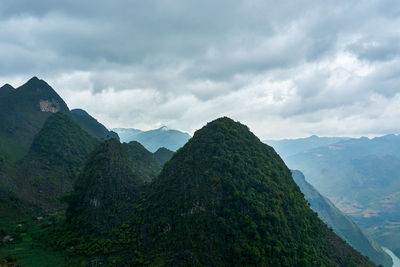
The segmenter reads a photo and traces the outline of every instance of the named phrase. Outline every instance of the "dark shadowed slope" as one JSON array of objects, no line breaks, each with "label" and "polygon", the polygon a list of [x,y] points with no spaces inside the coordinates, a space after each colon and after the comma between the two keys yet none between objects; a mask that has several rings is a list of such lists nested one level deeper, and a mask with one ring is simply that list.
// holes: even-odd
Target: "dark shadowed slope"
[{"label": "dark shadowed slope", "polygon": [[157,161],[156,157],[139,143],[134,141],[128,143],[124,143],[123,146],[132,165],[133,172],[141,179],[145,182],[149,182],[153,180],[161,171],[162,165]]},{"label": "dark shadowed slope", "polygon": [[174,153],[174,152],[166,148],[162,147],[157,150],[157,151],[153,153],[156,158],[161,165],[164,165],[167,161],[171,159]]},{"label": "dark shadowed slope", "polygon": [[140,187],[142,184],[141,180],[134,173],[127,155],[122,145],[116,139],[110,139],[97,146],[88,159],[82,172],[77,179],[75,184],[73,193],[69,198],[69,206],[67,212],[67,221],[71,227],[75,227],[79,231],[83,231],[89,234],[96,233],[97,235],[108,236],[112,235],[111,230],[129,222],[132,216],[133,206],[139,195]]},{"label": "dark shadowed slope", "polygon": [[0,154],[14,161],[21,158],[27,153],[35,135],[38,133],[49,115],[58,111],[66,113],[70,111],[67,106],[60,97],[46,82],[34,77],[26,83],[5,96],[0,98]]},{"label": "dark shadowed slope", "polygon": [[60,206],[58,199],[61,195],[72,190],[72,182],[92,149],[99,142],[95,138],[91,136],[66,114],[58,112],[49,117],[40,131],[34,140],[28,154],[21,160],[17,164],[18,169],[19,193],[20,197],[47,208],[56,208]]},{"label": "dark shadowed slope", "polygon": [[0,98],[1,98],[10,94],[15,90],[15,88],[8,84],[6,84],[1,87],[0,88]]},{"label": "dark shadowed slope", "polygon": [[74,120],[79,124],[79,126],[93,136],[99,139],[108,139],[113,138],[119,140],[119,138],[118,134],[112,131],[109,131],[104,125],[99,122],[85,111],[81,109],[74,109],[72,110],[71,111],[71,115]]}]

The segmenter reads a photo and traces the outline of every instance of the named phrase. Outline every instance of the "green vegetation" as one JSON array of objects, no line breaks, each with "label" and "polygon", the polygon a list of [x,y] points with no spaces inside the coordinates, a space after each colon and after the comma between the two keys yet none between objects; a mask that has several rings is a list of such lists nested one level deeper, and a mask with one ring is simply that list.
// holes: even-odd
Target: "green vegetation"
[{"label": "green vegetation", "polygon": [[17,183],[20,184],[19,196],[25,200],[36,204],[48,210],[59,209],[62,203],[57,199],[62,195],[71,191],[73,180],[91,151],[98,141],[83,130],[66,114],[59,112],[50,116],[34,140],[28,154],[21,160],[17,164],[18,168]]},{"label": "green vegetation", "polygon": [[[82,110],[69,111],[65,103],[47,83],[34,77],[24,85],[16,89],[1,87],[0,106],[0,194],[0,234],[6,241],[0,245],[0,261],[5,259],[12,264],[30,266],[145,265],[154,265],[297,266],[373,266],[371,262],[353,249],[326,227],[310,209],[286,166],[273,149],[261,143],[246,127],[227,118],[221,118],[206,125],[182,148],[175,153],[166,149],[160,149],[153,154],[136,142],[122,145],[112,138],[99,144],[99,139],[108,139],[113,134]],[[189,135],[162,127],[154,131],[138,132],[140,141],[152,151],[163,146],[175,150],[189,139]]]},{"label": "green vegetation", "polygon": [[85,111],[81,109],[73,109],[70,113],[73,119],[78,123],[80,127],[93,136],[101,140],[113,138],[119,140],[118,134],[112,131],[107,130],[107,128],[91,116]]},{"label": "green vegetation", "polygon": [[55,249],[59,251],[65,251],[86,257],[98,259],[101,263],[116,264],[131,262],[136,252],[132,250],[132,246],[137,247],[138,238],[132,230],[133,220],[135,220],[135,212],[143,183],[133,172],[130,161],[122,145],[116,139],[110,139],[96,147],[89,157],[74,186],[74,191],[64,199],[69,203],[66,215],[66,222],[59,224],[36,238],[41,241],[42,247]]},{"label": "green vegetation", "polygon": [[359,264],[372,264],[335,235],[319,220],[317,216],[308,206],[304,198],[291,176],[290,172],[273,149],[261,143],[246,127],[227,118],[222,118],[208,124],[195,133],[194,137],[167,162],[161,174],[150,186],[142,205],[147,232],[143,242],[148,250],[146,256],[152,261],[172,265],[220,265],[297,266],[327,266]]},{"label": "green vegetation", "polygon": [[[62,167],[72,178],[76,173],[89,153],[98,142],[86,132],[80,128],[78,124],[73,121],[68,115],[61,113],[56,113],[48,118],[48,119],[34,140],[32,144],[28,158],[30,159],[35,158],[52,167]],[[43,166],[45,169],[47,166]]]},{"label": "green vegetation", "polygon": [[54,112],[57,111],[68,113],[69,109],[65,103],[55,91],[44,81],[34,77],[27,82],[10,93],[0,98],[0,154],[13,161],[20,159],[27,153],[35,135],[39,132],[47,118]]},{"label": "green vegetation", "polygon": [[16,228],[11,232],[7,233],[14,239],[5,245],[0,243],[0,263],[7,262],[9,266],[49,266],[47,267],[56,266],[87,266],[90,262],[90,258],[88,258],[71,253],[67,251],[57,251],[45,249],[38,245],[32,237],[41,235],[50,227],[54,224],[56,218],[49,216],[39,220],[28,217],[20,221],[14,227]]},{"label": "green vegetation", "polygon": [[123,147],[115,140],[106,141],[94,150],[77,180],[72,194],[68,199],[69,205],[66,224],[60,224],[40,237],[42,243],[64,251],[72,247],[76,254],[101,258],[102,262],[113,264],[137,265],[182,266],[192,265],[213,266],[374,266],[371,262],[349,246],[328,228],[309,207],[298,187],[294,182],[288,169],[273,149],[259,141],[246,127],[227,118],[222,118],[208,124],[196,133],[193,138],[166,163],[160,175],[148,186],[141,186],[140,181],[132,172],[129,161]]},{"label": "green vegetation", "polygon": [[82,231],[107,236],[114,227],[122,225],[129,222],[133,204],[137,200],[139,196],[140,187],[142,184],[141,180],[133,173],[129,159],[121,144],[116,139],[111,139],[101,144],[92,152],[75,184],[73,193],[68,197],[67,222],[72,226],[76,225]]},{"label": "green vegetation", "polygon": [[171,159],[174,153],[174,152],[166,148],[162,147],[155,152],[154,151],[154,155],[160,164],[163,165],[169,160]]},{"label": "green vegetation", "polygon": [[153,180],[161,171],[162,165],[158,161],[154,155],[145,148],[139,143],[135,141],[128,143],[124,143],[123,146],[132,165],[133,172],[145,182],[149,182]]}]

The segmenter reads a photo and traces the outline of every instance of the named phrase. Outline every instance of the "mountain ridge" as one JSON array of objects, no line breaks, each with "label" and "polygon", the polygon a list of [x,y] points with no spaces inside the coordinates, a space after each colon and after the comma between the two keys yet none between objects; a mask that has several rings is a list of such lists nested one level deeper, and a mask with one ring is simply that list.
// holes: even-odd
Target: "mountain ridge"
[{"label": "mountain ridge", "polygon": [[121,139],[121,142],[125,142],[136,141],[142,144],[149,151],[154,153],[158,148],[164,147],[170,150],[175,151],[181,147],[189,140],[191,136],[187,133],[172,129],[165,126],[161,127],[156,129],[146,131],[142,131],[137,129],[129,128],[113,128],[112,130],[118,133]]},{"label": "mountain ridge", "polygon": [[81,128],[88,132],[90,134],[99,139],[105,139],[114,138],[118,140],[120,139],[117,133],[108,130],[104,125],[99,122],[84,110],[82,109],[72,109],[70,112],[75,121],[81,126]]},{"label": "mountain ridge", "polygon": [[12,161],[20,159],[27,153],[34,137],[39,131],[48,117],[53,113],[58,111],[68,113],[69,109],[67,105],[51,86],[49,86],[46,82],[34,77],[8,94],[0,98],[0,154]]}]

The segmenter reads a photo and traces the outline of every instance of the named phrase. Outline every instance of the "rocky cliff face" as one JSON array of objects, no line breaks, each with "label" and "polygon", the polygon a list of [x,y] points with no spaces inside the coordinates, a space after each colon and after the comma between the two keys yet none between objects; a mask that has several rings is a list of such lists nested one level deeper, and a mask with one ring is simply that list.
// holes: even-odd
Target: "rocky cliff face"
[{"label": "rocky cliff face", "polygon": [[48,112],[55,113],[59,111],[60,111],[60,103],[55,99],[51,99],[51,101],[47,100],[40,100],[39,104],[41,112]]}]

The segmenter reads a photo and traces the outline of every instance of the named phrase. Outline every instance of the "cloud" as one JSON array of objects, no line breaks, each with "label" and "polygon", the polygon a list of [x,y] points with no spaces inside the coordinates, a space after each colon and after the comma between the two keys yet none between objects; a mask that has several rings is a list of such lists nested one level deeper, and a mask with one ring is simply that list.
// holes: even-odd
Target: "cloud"
[{"label": "cloud", "polygon": [[227,0],[215,1],[161,0],[139,1],[118,0],[114,1],[99,1],[3,0],[0,12],[0,82],[8,82],[16,86],[34,75],[46,80],[58,91],[71,108],[83,108],[110,127],[134,127],[147,129],[166,124],[171,127],[191,132],[219,116],[228,115],[249,125],[259,136],[268,138],[293,137],[313,134],[334,135],[363,135],[380,134],[384,131],[399,131],[394,105],[398,103],[400,71],[399,54],[400,4],[393,0],[371,1],[277,1],[245,0],[232,2]]}]

